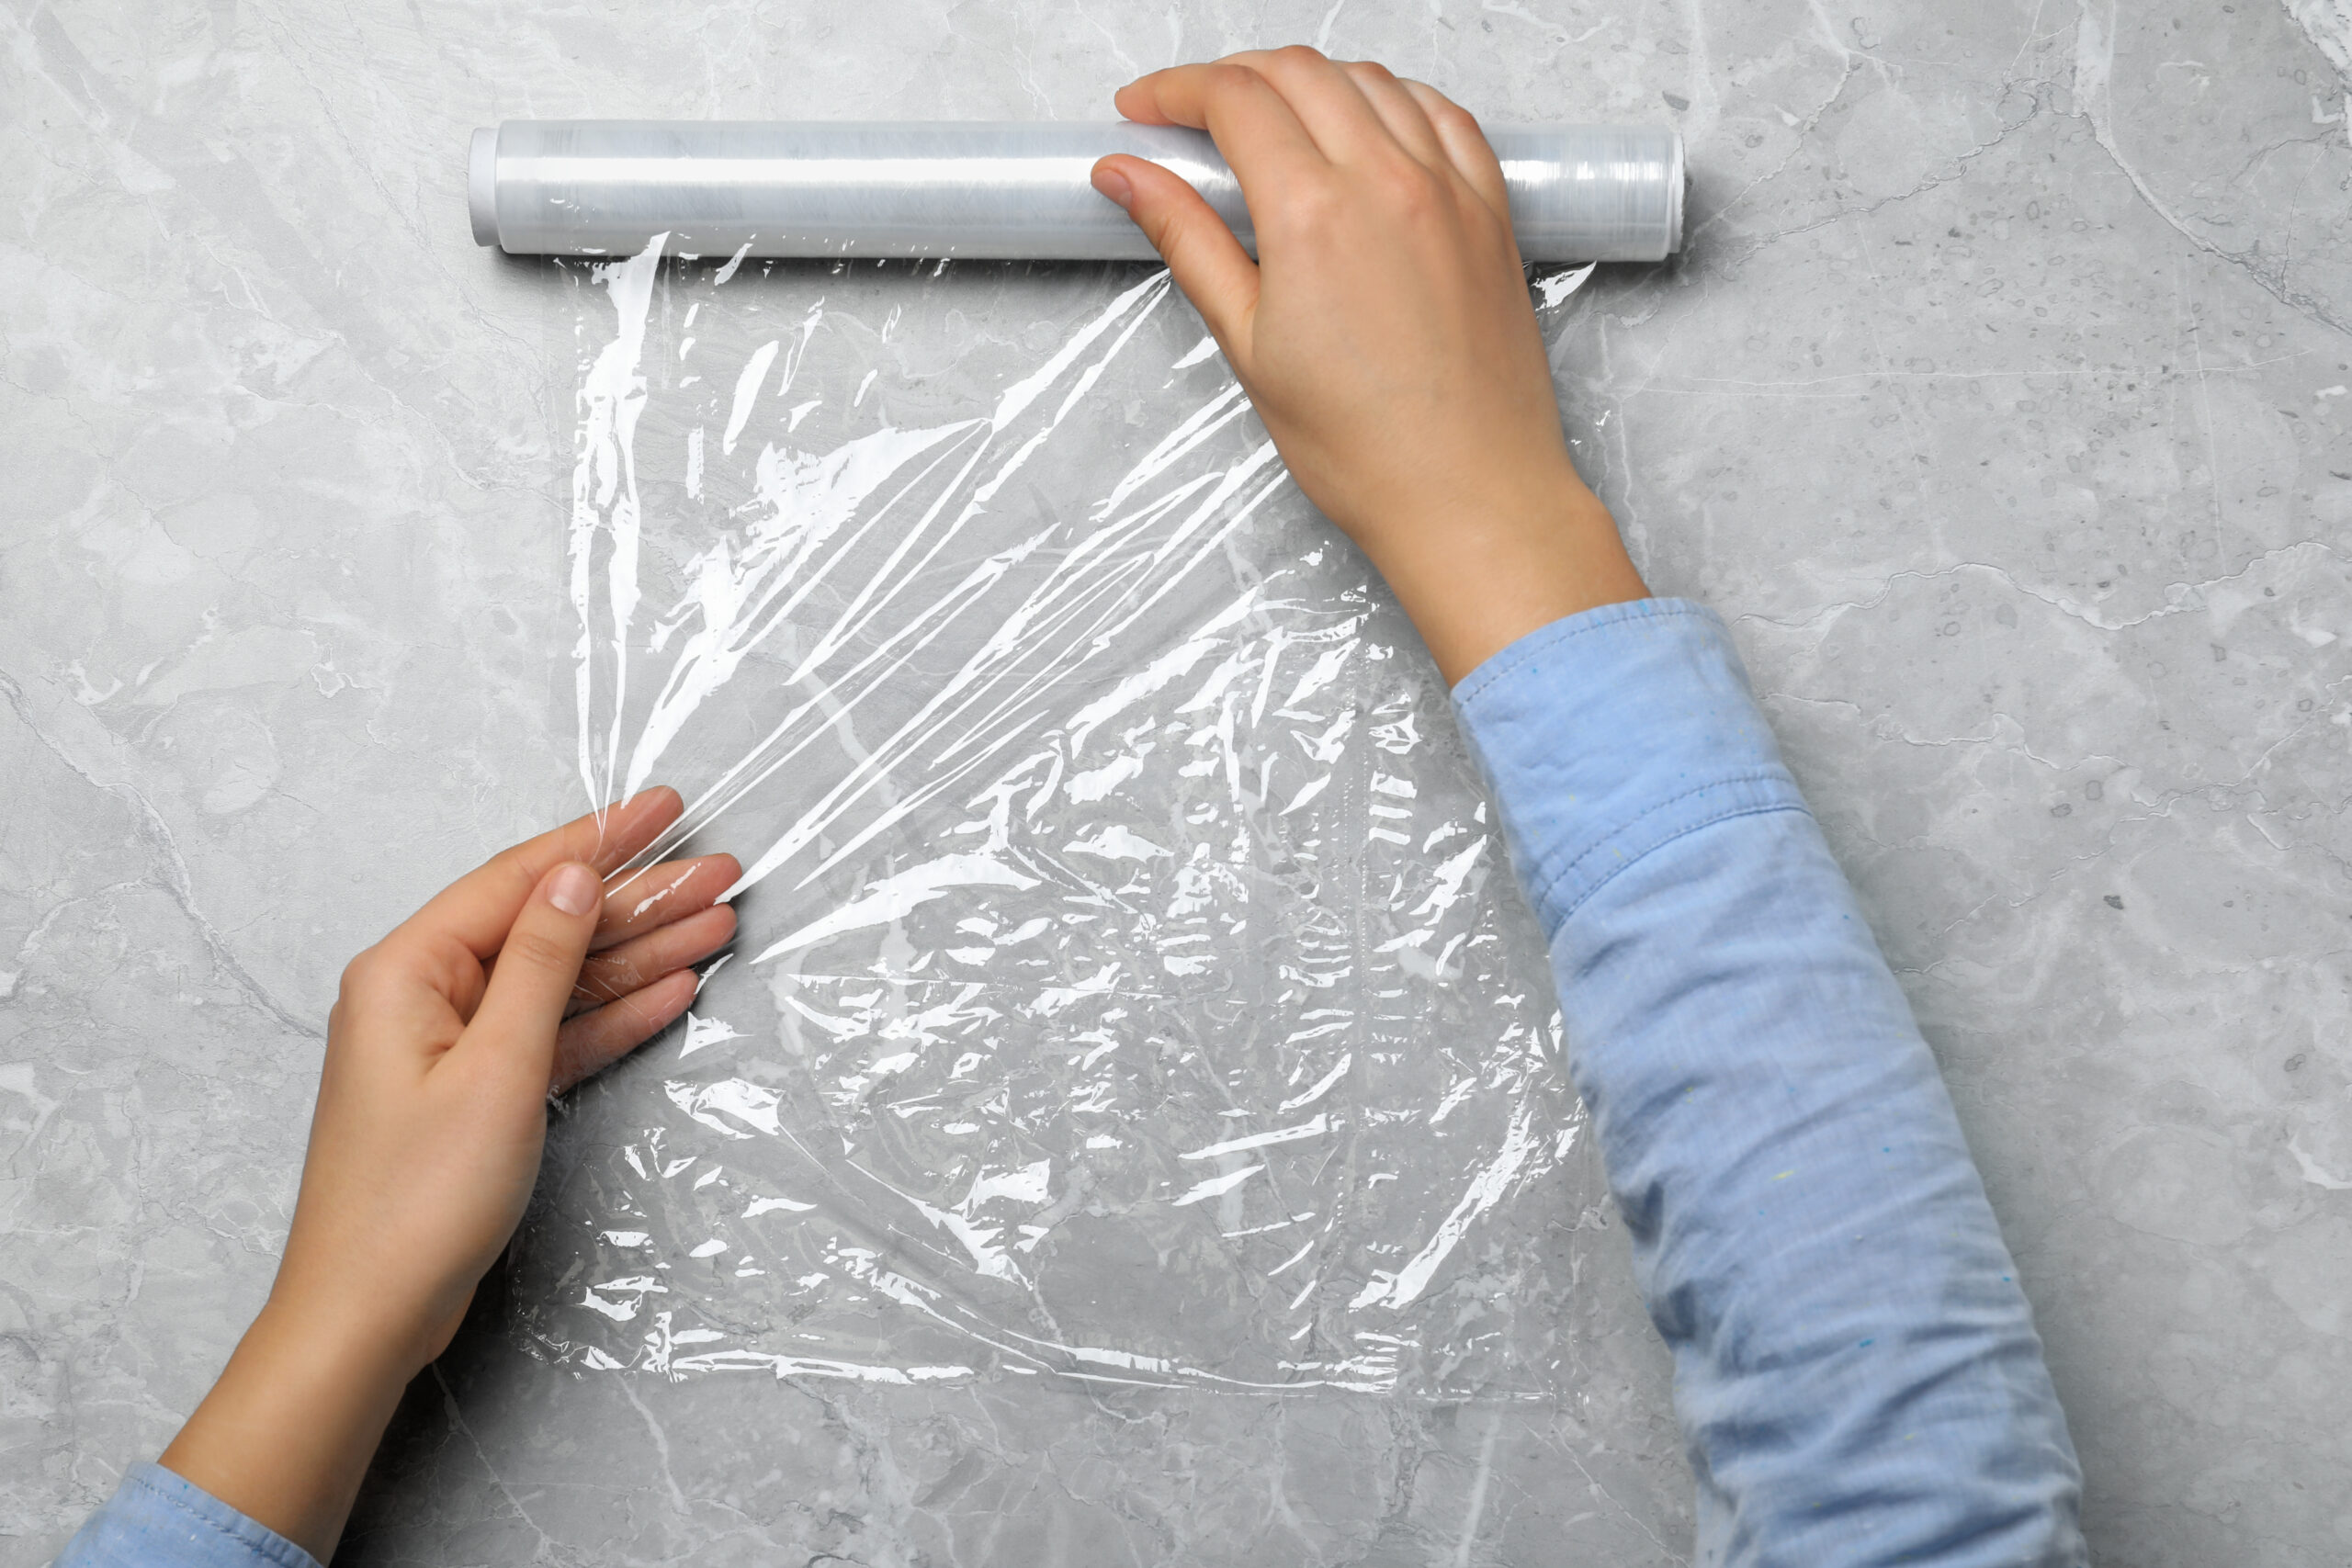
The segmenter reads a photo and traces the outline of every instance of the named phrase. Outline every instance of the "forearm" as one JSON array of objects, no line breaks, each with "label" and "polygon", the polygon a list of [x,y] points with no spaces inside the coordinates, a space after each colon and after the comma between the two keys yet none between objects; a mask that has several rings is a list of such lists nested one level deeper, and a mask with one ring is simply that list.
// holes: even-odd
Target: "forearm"
[{"label": "forearm", "polygon": [[2063,1563],[2078,1560],[2075,1461],[2027,1306],[1930,1054],[1775,748],[1719,623],[1699,607],[1671,601],[1613,606],[1549,626],[1483,665],[1456,693],[1467,734],[1496,784],[1515,863],[1551,942],[1576,1084],[1589,1108],[1651,1314],[1676,1356],[1678,1405],[1701,1484],[1702,1556],[1734,1563]]},{"label": "forearm", "polygon": [[241,1342],[217,1383],[161,1457],[161,1465],[324,1561],[332,1555],[370,1460],[407,1382],[406,1368],[392,1359],[393,1339],[351,1320],[313,1321],[278,1303],[264,1309]]},{"label": "forearm", "polygon": [[384,1356],[385,1337],[355,1319],[309,1324],[282,1303],[272,1303],[249,1329],[217,1383],[156,1464],[133,1467],[114,1496],[84,1527],[58,1557],[55,1568],[316,1568],[332,1555],[364,1474],[402,1389],[401,1369]]}]

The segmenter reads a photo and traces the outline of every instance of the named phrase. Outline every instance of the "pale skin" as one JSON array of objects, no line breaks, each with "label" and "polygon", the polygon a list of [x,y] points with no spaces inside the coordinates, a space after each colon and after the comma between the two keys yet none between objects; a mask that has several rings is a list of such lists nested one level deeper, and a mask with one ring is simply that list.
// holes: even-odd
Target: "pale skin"
[{"label": "pale skin", "polygon": [[[1451,683],[1526,633],[1579,611],[1647,595],[1609,515],[1572,467],[1511,229],[1500,169],[1471,117],[1425,85],[1295,47],[1153,73],[1119,91],[1116,107],[1132,120],[1207,129],[1238,175],[1258,233],[1255,263],[1191,186],[1159,165],[1122,154],[1100,161],[1092,179],[1149,237],[1224,351],[1300,488],[1381,571]],[[735,915],[714,902],[740,870],[730,856],[706,856],[612,876],[681,814],[675,793],[659,788],[507,851],[443,892],[347,968],[334,1011],[297,1210],[272,1294],[212,1390],[162,1456],[164,1465],[326,1560],[403,1388],[447,1346],[479,1282],[511,1237],[535,1186],[546,1133],[548,1100],[650,1040],[686,1010],[699,964],[733,938]]]}]

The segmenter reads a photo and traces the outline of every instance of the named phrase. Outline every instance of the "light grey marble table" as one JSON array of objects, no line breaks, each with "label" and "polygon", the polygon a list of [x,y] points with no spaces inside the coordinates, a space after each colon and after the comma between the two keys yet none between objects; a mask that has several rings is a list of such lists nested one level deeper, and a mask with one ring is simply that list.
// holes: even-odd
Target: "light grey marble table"
[{"label": "light grey marble table", "polygon": [[[1109,320],[1109,366],[988,513],[1052,558],[1227,384],[1148,268],[748,272],[720,287],[707,264],[637,280],[480,251],[465,230],[470,128],[505,117],[1099,117],[1127,74],[1238,47],[1308,39],[1377,58],[1496,118],[1670,120],[1689,138],[1690,244],[1668,265],[1536,280],[1571,434],[1651,581],[1731,617],[1791,758],[1904,978],[1951,1083],[2047,1339],[2086,1468],[2098,1560],[2132,1566],[2338,1564],[2352,1557],[2352,16],[2340,0],[1295,5],[0,4],[0,1564],[41,1562],[205,1388],[268,1284],[300,1161],[324,1012],[342,963],[456,870],[580,805],[646,718],[578,685],[571,551],[596,570],[610,503],[574,499],[595,364],[632,329],[650,616],[704,558],[692,529],[888,427],[948,434]],[[344,1561],[457,1563],[1679,1563],[1690,1559],[1689,1488],[1659,1352],[1573,1111],[1544,1061],[1547,1001],[1491,856],[1413,904],[1476,807],[1429,669],[1362,570],[1290,491],[1264,486],[1180,592],[1125,639],[1072,646],[1040,757],[1078,766],[1087,717],[1217,607],[1250,604],[1184,677],[1227,659],[1293,698],[1227,758],[1358,745],[1306,798],[1152,772],[1210,728],[1172,687],[1072,801],[1127,811],[1083,850],[1132,880],[1033,895],[1158,901],[1083,937],[1155,984],[1114,1008],[1069,942],[1030,980],[950,941],[1012,943],[1017,910],[937,940],[995,988],[928,1035],[822,967],[747,953],[707,988],[699,1041],[671,1035],[560,1116],[542,1202],[471,1324],[405,1406],[354,1523]],[[1306,1143],[1242,1187],[1132,1224],[1154,1140],[1223,1085],[1235,1126],[1312,1063],[1363,1056],[1321,1106],[1348,1158],[1306,1163]],[[866,747],[988,647],[947,637],[709,843],[755,853],[857,765],[919,806],[940,759]],[[874,1041],[991,1033],[968,1122],[871,1092]],[[1161,1053],[1137,1133],[1075,1137],[1053,1098],[1145,1081],[1080,1080],[1051,1048],[1141,1035]],[[660,763],[708,778],[756,722],[814,627],[791,626]],[[1269,1182],[1352,1217],[1291,1303],[1248,1247]],[[763,942],[864,897],[899,861],[776,877],[746,897]],[[1403,1349],[1240,1393],[1229,1371],[1391,1311]],[[1046,1150],[926,1199],[918,1189],[944,1138]],[[1348,1050],[1284,1056],[1261,1038],[1338,985]],[[766,340],[806,343],[789,400],[752,385],[740,452],[728,394]],[[860,975],[933,962],[916,912],[859,950]],[[1178,914],[1275,912],[1196,964]],[[1186,482],[1247,467],[1246,417],[1186,457]],[[1183,881],[1187,854],[1234,836],[1227,891]],[[966,830],[966,796],[892,829],[908,844]],[[833,1182],[847,1151],[928,1229]],[[988,526],[915,581],[930,603]]]}]

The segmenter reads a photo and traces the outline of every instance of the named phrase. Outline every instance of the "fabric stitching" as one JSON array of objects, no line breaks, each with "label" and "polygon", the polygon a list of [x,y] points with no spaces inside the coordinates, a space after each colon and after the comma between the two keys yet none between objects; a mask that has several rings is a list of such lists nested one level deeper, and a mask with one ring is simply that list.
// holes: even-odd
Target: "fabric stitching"
[{"label": "fabric stitching", "polygon": [[1538,895],[1547,893],[1559,878],[1570,874],[1586,860],[1640,826],[1647,818],[1686,801],[1715,791],[1731,789],[1742,784],[1760,783],[1770,784],[1786,780],[1785,769],[1760,767],[1726,775],[1687,789],[1646,807],[1577,853],[1574,858],[1545,877]]},{"label": "fabric stitching", "polygon": [[1583,862],[1632,832],[1648,818],[1694,797],[1744,784],[1772,781],[1770,773],[1760,769],[1720,778],[1685,790],[1645,807],[1586,847],[1566,863],[1545,874],[1529,888],[1531,901],[1541,902],[1563,878],[1569,877]]},{"label": "fabric stitching", "polygon": [[[126,1480],[169,1507],[224,1537],[245,1551],[283,1564],[285,1568],[314,1568],[318,1561],[300,1547],[274,1535],[269,1541],[251,1541],[227,1525],[190,1506],[185,1498],[178,1496],[142,1475],[131,1475]],[[281,1544],[291,1548],[299,1555],[289,1558],[277,1549]]]},{"label": "fabric stitching", "polygon": [[[1612,880],[1669,845],[1703,829],[1745,817],[1786,812],[1806,815],[1808,809],[1801,800],[1759,803],[1730,808],[1682,826],[1602,874],[1560,912],[1557,921],[1552,924],[1546,937],[1555,935],[1579,909]],[[1571,866],[1547,882],[1543,893],[1532,900],[1539,907]],[[1613,835],[1592,847],[1597,851],[1619,836]]]}]

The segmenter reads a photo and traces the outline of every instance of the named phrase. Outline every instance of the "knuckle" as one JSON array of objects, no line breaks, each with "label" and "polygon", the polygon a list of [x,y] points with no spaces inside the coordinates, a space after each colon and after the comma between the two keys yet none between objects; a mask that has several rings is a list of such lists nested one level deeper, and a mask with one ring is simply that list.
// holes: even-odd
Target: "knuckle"
[{"label": "knuckle", "polygon": [[1193,220],[1188,213],[1180,210],[1161,213],[1151,239],[1165,258],[1189,249],[1194,233]]},{"label": "knuckle", "polygon": [[1470,111],[1450,101],[1442,101],[1440,105],[1430,112],[1433,121],[1445,128],[1483,140],[1483,130],[1476,118]]},{"label": "knuckle", "polygon": [[1454,101],[1426,83],[1414,78],[1398,78],[1399,84],[1411,95],[1433,125],[1444,128],[1476,130],[1476,118]]},{"label": "knuckle", "polygon": [[567,944],[546,933],[532,930],[517,930],[510,934],[501,952],[500,963],[514,962],[535,969],[562,972],[577,969],[578,958]]},{"label": "knuckle", "polygon": [[503,884],[506,884],[515,896],[526,896],[537,881],[537,874],[522,846],[514,846],[499,852],[484,863],[483,870]]},{"label": "knuckle", "polygon": [[1427,168],[1405,159],[1384,169],[1379,176],[1379,187],[1384,200],[1408,215],[1417,218],[1434,213],[1444,204],[1445,191],[1440,181]]},{"label": "knuckle", "polygon": [[599,1002],[614,999],[639,987],[644,981],[635,962],[626,959],[607,959],[599,961],[594,960],[584,966],[579,988]]},{"label": "knuckle", "polygon": [[356,1004],[380,987],[390,963],[379,946],[370,946],[352,958],[342,972],[339,987],[339,999]]},{"label": "knuckle", "polygon": [[1229,239],[1230,231],[1214,212],[1199,208],[1189,208],[1164,214],[1158,228],[1151,235],[1153,244],[1172,269],[1182,270],[1196,259],[1205,263],[1214,255],[1218,233],[1222,231]]}]

